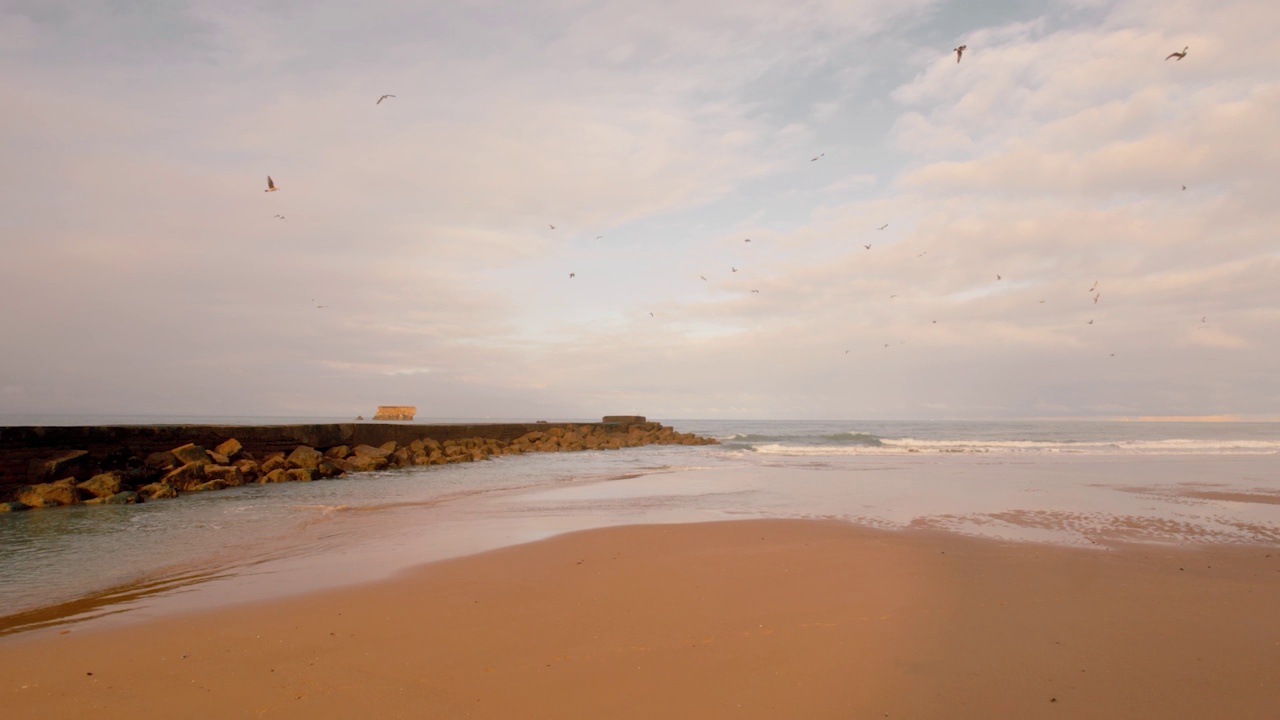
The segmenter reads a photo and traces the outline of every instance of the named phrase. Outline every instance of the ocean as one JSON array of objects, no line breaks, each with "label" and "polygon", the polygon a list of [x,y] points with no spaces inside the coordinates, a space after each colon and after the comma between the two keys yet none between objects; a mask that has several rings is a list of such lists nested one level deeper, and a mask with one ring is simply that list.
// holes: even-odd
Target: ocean
[{"label": "ocean", "polygon": [[[76,507],[0,515],[0,615],[0,634],[70,621],[123,622],[178,610],[216,606],[383,578],[414,565],[585,529],[614,525],[764,518],[832,519],[882,528],[957,532],[1008,541],[1053,543],[1103,549],[1118,543],[1280,543],[1280,423],[1166,423],[1087,421],[840,421],[667,420],[678,430],[721,439],[714,446],[651,446],[624,450],[508,456],[480,463],[409,468],[308,483],[244,487],[131,506]],[[333,422],[333,418],[5,418],[5,424],[185,423],[250,424]]]}]

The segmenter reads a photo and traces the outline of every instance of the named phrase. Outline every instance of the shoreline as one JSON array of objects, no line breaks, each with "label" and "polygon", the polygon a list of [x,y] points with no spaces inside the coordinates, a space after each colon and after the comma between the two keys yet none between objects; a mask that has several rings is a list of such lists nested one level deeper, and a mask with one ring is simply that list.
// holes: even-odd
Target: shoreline
[{"label": "shoreline", "polygon": [[198,707],[210,717],[345,717],[374,704],[393,716],[512,717],[792,716],[949,717],[1267,717],[1280,698],[1280,621],[1271,610],[1280,600],[1280,552],[1265,546],[1122,546],[1105,551],[997,541],[926,530],[885,531],[825,520],[741,520],[692,524],[623,526],[577,532],[426,565],[377,582],[100,628],[89,626],[24,633],[0,640],[0,673],[17,717],[145,717],[163,707]]}]

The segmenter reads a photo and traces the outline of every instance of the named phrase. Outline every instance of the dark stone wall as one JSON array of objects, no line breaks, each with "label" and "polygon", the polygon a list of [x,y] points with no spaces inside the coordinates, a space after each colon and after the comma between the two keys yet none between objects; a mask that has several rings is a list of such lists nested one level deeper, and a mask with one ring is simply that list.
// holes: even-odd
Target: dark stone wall
[{"label": "dark stone wall", "polygon": [[323,449],[339,445],[379,445],[393,439],[398,444],[429,438],[439,441],[472,437],[511,441],[529,432],[548,428],[603,424],[614,430],[625,423],[602,423],[415,424],[411,423],[351,423],[255,426],[181,425],[0,427],[0,498],[7,497],[12,490],[29,482],[29,468],[32,462],[42,462],[67,450],[85,450],[104,467],[130,456],[144,457],[153,452],[169,450],[188,442],[210,449],[230,438],[238,440],[246,450],[259,457],[278,451],[288,453],[301,444]]}]

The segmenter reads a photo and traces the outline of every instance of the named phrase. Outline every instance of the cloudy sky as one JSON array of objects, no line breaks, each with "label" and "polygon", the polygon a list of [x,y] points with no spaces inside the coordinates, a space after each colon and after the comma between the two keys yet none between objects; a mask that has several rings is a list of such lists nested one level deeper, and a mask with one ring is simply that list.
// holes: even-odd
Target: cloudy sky
[{"label": "cloudy sky", "polygon": [[[420,417],[588,417],[630,411],[661,418],[955,418],[1197,416],[1280,417],[1280,7],[1272,0],[649,0],[528,0],[243,2],[239,0],[0,0],[0,338],[0,412],[353,416],[383,404],[416,404]],[[263,193],[269,173],[280,191]]]}]

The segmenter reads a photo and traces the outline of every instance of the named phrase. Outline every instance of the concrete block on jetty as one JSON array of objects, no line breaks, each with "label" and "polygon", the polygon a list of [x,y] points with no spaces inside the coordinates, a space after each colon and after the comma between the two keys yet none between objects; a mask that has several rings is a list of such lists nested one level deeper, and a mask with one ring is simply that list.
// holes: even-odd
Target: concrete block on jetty
[{"label": "concrete block on jetty", "polygon": [[609,450],[653,444],[704,445],[719,441],[681,432],[640,416],[606,416],[600,423],[528,423],[431,425],[352,423],[262,426],[175,425],[149,426],[3,427],[0,435],[0,512],[78,504],[122,504],[177,497],[183,493],[215,491],[248,483],[303,482],[377,470],[481,461],[497,456],[541,452]]}]

